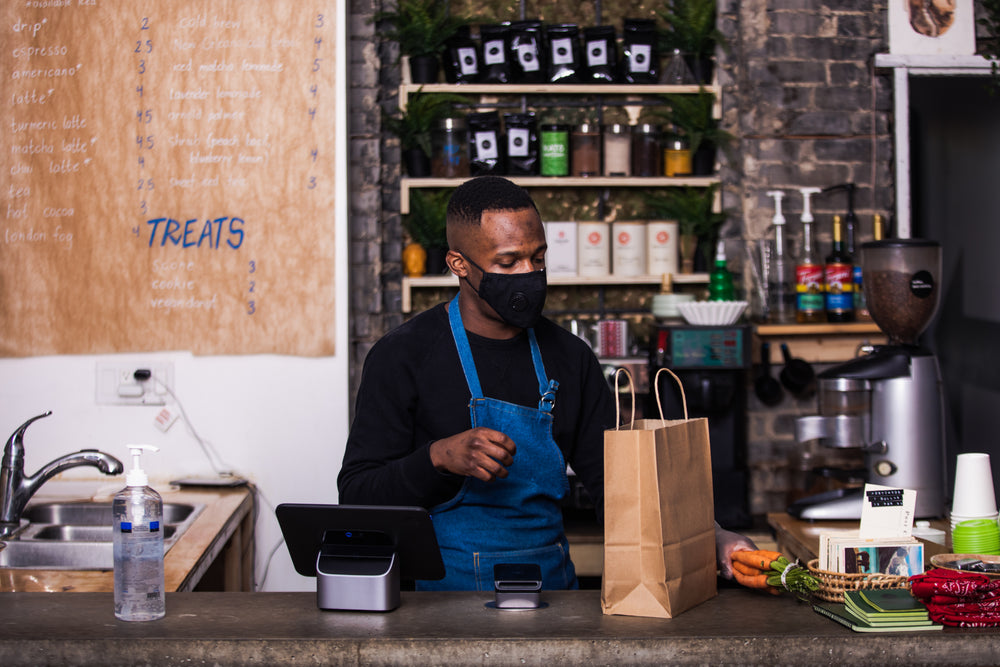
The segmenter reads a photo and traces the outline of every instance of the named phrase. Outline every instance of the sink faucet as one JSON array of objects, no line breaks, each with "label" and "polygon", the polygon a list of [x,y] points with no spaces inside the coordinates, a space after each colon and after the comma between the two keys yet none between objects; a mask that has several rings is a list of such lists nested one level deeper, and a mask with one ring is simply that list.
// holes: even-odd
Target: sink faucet
[{"label": "sink faucet", "polygon": [[33,475],[28,477],[24,476],[24,435],[28,426],[36,420],[49,416],[52,412],[48,411],[26,421],[12,434],[6,443],[0,468],[0,539],[12,535],[19,527],[21,514],[26,504],[42,484],[61,471],[77,466],[94,466],[103,473],[109,475],[116,475],[122,472],[124,467],[121,461],[113,456],[94,449],[84,449],[58,458],[46,464]]}]

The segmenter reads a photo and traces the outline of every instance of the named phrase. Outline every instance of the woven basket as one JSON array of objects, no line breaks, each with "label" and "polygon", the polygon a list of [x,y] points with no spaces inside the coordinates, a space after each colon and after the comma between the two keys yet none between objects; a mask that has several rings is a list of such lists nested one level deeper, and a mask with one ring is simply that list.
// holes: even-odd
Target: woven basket
[{"label": "woven basket", "polygon": [[844,602],[844,592],[855,590],[875,590],[901,588],[910,589],[910,584],[908,576],[892,575],[879,573],[859,574],[850,574],[827,571],[818,569],[818,559],[813,559],[807,563],[808,571],[820,581],[820,588],[812,594],[826,602]]}]

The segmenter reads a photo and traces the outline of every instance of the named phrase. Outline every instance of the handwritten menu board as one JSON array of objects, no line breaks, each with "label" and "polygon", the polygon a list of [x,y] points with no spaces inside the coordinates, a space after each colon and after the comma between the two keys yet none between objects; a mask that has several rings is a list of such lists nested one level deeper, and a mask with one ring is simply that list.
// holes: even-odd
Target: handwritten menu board
[{"label": "handwritten menu board", "polygon": [[334,352],[334,224],[335,0],[10,0],[1,3],[0,106],[2,197],[0,204],[0,356],[182,350],[201,354],[257,354],[329,355]]}]

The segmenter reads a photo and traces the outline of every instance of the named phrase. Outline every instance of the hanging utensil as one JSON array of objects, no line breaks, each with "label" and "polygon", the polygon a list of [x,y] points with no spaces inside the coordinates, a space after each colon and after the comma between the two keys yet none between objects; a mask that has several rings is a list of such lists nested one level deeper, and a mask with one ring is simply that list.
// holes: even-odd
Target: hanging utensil
[{"label": "hanging utensil", "polygon": [[754,392],[757,397],[764,405],[773,406],[781,402],[784,393],[781,384],[771,375],[770,356],[770,343],[766,342],[762,342],[761,347],[761,358],[762,366],[761,371],[754,381]]},{"label": "hanging utensil", "polygon": [[815,393],[816,385],[816,379],[815,372],[811,364],[802,359],[793,358],[787,344],[782,341],[781,348],[785,363],[784,367],[779,376],[782,384],[791,393],[799,398],[809,398]]}]

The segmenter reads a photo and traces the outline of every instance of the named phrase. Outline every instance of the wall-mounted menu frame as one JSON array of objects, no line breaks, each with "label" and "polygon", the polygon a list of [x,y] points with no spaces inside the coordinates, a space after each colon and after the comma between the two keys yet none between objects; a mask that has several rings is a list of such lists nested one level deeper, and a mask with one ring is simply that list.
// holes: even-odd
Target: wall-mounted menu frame
[{"label": "wall-mounted menu frame", "polygon": [[0,52],[0,129],[7,137],[0,159],[3,186],[0,219],[0,356],[22,356],[186,349],[198,354],[286,354],[317,356],[334,354],[335,256],[337,179],[347,178],[337,158],[345,133],[336,121],[343,79],[335,75],[344,51],[337,0],[20,0],[0,4],[4,45]]}]

